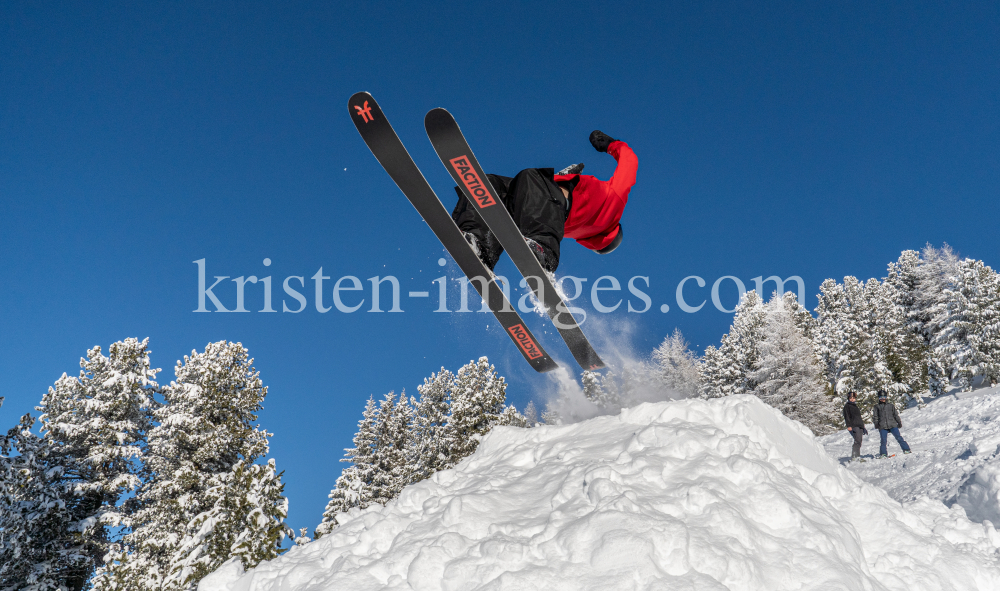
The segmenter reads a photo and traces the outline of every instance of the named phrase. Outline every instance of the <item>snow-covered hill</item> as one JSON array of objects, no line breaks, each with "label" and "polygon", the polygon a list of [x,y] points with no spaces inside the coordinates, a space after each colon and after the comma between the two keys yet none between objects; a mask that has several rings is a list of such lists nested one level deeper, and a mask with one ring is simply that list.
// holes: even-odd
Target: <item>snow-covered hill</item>
[{"label": "snow-covered hill", "polygon": [[[869,435],[863,443],[862,454],[869,461],[850,465],[849,469],[859,477],[884,489],[895,499],[904,502],[923,496],[964,507],[970,519],[977,521],[989,520],[1000,526],[1000,458],[997,453],[1000,446],[1000,387],[965,393],[958,392],[930,400],[924,409],[911,408],[900,413],[904,427],[900,432],[915,453],[907,455],[901,454],[898,446],[890,434],[887,450],[896,457],[873,460],[879,449],[879,433],[869,426]],[[819,439],[829,453],[843,462],[849,459],[852,441],[845,431]]]},{"label": "snow-covered hill", "polygon": [[482,589],[601,589],[777,590],[784,589],[901,590],[1000,589],[1000,536],[991,524],[970,523],[963,511],[926,498],[902,504],[841,466],[806,429],[749,395],[707,401],[695,400],[649,404],[568,426],[529,429],[497,428],[487,436],[476,453],[454,469],[407,488],[396,502],[343,516],[342,525],[328,535],[246,573],[231,564],[203,580],[199,591],[295,591],[391,589],[437,590]]}]

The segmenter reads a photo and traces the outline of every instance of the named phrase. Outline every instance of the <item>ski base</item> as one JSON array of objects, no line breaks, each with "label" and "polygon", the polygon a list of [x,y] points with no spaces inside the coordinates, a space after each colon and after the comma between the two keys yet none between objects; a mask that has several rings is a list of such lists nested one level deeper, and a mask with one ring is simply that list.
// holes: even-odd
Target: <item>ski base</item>
[{"label": "ski base", "polygon": [[526,361],[538,372],[546,372],[558,368],[557,364],[542,347],[513,308],[490,271],[478,258],[451,217],[410,156],[374,98],[368,92],[358,92],[349,99],[348,109],[357,129],[375,157],[435,234],[486,303]]},{"label": "ski base", "polygon": [[556,289],[551,278],[542,267],[526,243],[523,236],[503,204],[472,151],[453,116],[445,109],[437,108],[428,112],[425,118],[425,126],[428,136],[444,166],[508,254],[533,291],[567,345],[578,364],[585,369],[594,370],[605,366]]}]

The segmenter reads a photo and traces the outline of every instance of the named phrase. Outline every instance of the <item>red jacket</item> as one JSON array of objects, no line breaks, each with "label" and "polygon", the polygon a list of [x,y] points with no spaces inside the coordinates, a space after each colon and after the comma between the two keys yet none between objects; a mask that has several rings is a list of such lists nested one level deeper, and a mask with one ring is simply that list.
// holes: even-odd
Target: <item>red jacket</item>
[{"label": "red jacket", "polygon": [[589,175],[555,175],[554,181],[571,181],[574,176],[579,176],[579,180],[572,192],[572,204],[565,226],[564,236],[576,239],[578,243],[592,250],[599,250],[609,245],[617,235],[619,222],[628,199],[628,195],[636,180],[637,166],[637,157],[624,141],[615,141],[609,145],[607,152],[617,160],[618,164],[610,181],[601,181]]}]

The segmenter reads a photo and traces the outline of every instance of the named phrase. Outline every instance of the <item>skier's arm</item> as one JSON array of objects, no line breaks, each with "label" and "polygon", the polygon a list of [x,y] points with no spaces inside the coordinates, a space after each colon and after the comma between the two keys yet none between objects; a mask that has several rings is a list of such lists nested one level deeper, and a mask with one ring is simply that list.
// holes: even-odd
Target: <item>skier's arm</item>
[{"label": "skier's arm", "polygon": [[625,198],[636,181],[638,161],[636,155],[626,143],[622,141],[615,141],[608,146],[607,153],[613,156],[618,162],[615,172],[609,182],[610,190],[616,195]]}]

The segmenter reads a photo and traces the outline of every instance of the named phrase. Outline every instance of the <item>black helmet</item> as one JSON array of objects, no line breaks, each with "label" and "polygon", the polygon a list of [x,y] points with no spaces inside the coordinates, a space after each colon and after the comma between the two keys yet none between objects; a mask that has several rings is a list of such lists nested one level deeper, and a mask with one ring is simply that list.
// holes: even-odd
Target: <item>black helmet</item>
[{"label": "black helmet", "polygon": [[880,400],[885,399],[887,399],[887,392],[884,390],[879,390],[878,393],[878,397]]},{"label": "black helmet", "polygon": [[605,247],[601,249],[596,251],[599,254],[608,254],[615,250],[622,242],[623,232],[621,224],[619,223],[617,228],[618,232],[614,239]]}]

